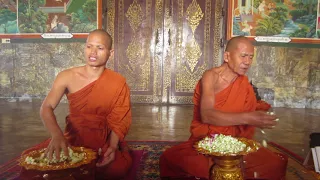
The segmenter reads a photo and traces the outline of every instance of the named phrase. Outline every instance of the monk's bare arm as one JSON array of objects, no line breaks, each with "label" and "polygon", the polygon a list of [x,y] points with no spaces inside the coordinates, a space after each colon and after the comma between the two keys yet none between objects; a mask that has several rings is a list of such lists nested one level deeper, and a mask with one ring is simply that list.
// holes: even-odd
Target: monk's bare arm
[{"label": "monk's bare arm", "polygon": [[204,72],[201,82],[201,96],[200,107],[201,119],[203,123],[211,124],[217,126],[222,126],[245,125],[251,125],[263,128],[271,128],[276,125],[276,121],[275,123],[276,116],[273,115],[269,115],[264,112],[258,111],[251,112],[235,113],[230,113],[224,112],[214,109],[215,99],[215,86],[218,80],[218,74],[211,71]]},{"label": "monk's bare arm", "polygon": [[69,79],[68,77],[70,76],[70,72],[66,71],[62,71],[64,72],[59,73],[54,82],[52,88],[43,102],[40,109],[40,116],[45,126],[50,133],[52,138],[49,145],[48,146],[45,153],[46,153],[51,160],[53,153],[55,153],[55,155],[59,160],[61,148],[63,150],[65,154],[68,154],[68,150],[67,148],[68,144],[66,140],[63,135],[63,133],[60,128],[57,122],[56,117],[54,114],[54,109],[56,108],[65,92],[67,88],[67,83]]},{"label": "monk's bare arm", "polygon": [[40,109],[40,116],[45,126],[48,130],[50,132],[51,136],[59,135],[63,134],[56,120],[56,118],[54,114],[54,109],[56,108],[65,92],[67,87],[67,83],[66,81],[68,74],[69,73],[64,72],[60,72],[62,73],[59,73],[54,82],[52,88],[43,102]]},{"label": "monk's bare arm", "polygon": [[113,131],[112,130],[111,134],[109,147],[110,147],[115,150],[118,149],[119,138],[115,132]]},{"label": "monk's bare arm", "polygon": [[218,78],[218,74],[214,72],[211,70],[205,72],[201,80],[201,94],[200,109],[202,122],[205,123],[211,124],[217,126],[228,126],[246,124],[246,122],[244,121],[239,121],[239,116],[243,116],[239,113],[228,113],[219,111],[214,109],[215,99],[215,85],[217,84]]},{"label": "monk's bare arm", "polygon": [[109,146],[106,151],[103,155],[103,159],[96,164],[97,167],[101,167],[110,164],[113,160],[114,162],[115,157],[115,153],[119,148],[118,149],[119,138],[113,130],[111,133],[111,134]]}]

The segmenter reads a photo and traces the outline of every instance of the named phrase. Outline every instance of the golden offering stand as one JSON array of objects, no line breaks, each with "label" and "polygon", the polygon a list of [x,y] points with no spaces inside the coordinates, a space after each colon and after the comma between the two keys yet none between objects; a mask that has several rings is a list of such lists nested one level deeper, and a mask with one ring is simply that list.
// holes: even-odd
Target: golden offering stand
[{"label": "golden offering stand", "polygon": [[236,138],[240,141],[245,144],[246,144],[246,148],[242,151],[235,154],[224,154],[217,152],[209,152],[209,151],[202,148],[198,147],[198,141],[195,145],[195,147],[199,153],[203,154],[207,156],[211,156],[214,163],[213,167],[211,169],[210,180],[244,180],[244,172],[242,171],[241,164],[243,156],[257,151],[261,146],[258,142],[244,138]]}]

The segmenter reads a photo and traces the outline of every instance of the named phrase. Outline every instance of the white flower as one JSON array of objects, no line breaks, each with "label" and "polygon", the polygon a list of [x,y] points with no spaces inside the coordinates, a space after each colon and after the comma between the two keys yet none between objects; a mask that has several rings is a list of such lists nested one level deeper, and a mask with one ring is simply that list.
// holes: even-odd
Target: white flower
[{"label": "white flower", "polygon": [[214,138],[207,137],[202,140],[198,143],[198,146],[204,149],[209,151],[210,153],[213,152],[217,152],[222,154],[226,154],[229,153],[234,154],[245,150],[246,145],[237,139],[231,136],[228,136],[221,134],[218,135],[215,135]]}]

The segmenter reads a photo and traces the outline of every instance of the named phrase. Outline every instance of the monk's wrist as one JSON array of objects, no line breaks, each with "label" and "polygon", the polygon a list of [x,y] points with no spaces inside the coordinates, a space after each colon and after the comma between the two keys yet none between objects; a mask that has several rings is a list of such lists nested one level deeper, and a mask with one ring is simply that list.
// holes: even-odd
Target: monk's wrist
[{"label": "monk's wrist", "polygon": [[117,150],[117,146],[111,146],[110,144],[109,148],[113,150],[111,151],[116,151]]},{"label": "monk's wrist", "polygon": [[249,125],[250,124],[249,119],[247,113],[241,113],[242,125]]},{"label": "monk's wrist", "polygon": [[56,130],[58,131],[51,132],[51,137],[54,137],[63,136],[63,134],[61,130]]}]

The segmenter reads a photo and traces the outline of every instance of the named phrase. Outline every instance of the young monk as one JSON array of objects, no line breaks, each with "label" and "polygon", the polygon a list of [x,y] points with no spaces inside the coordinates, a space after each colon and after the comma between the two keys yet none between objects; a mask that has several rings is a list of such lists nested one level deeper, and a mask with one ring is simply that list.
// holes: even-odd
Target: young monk
[{"label": "young monk", "polygon": [[[188,141],[167,150],[163,153],[160,159],[160,174],[163,179],[182,179],[194,177],[208,179],[209,177],[209,171],[213,164],[211,158],[198,153],[193,147],[194,143],[207,136],[213,134],[222,134],[237,137],[253,138],[255,127],[262,128],[273,128],[276,124],[276,116],[265,113],[271,107],[267,104],[257,102],[253,89],[245,75],[251,65],[254,54],[254,47],[246,37],[239,36],[233,38],[228,42],[224,56],[224,62],[220,67],[216,67],[206,71],[196,86],[193,99],[194,103],[194,114],[190,129],[191,135]],[[287,163],[287,158],[279,154],[274,153],[265,148],[260,148],[256,153],[252,153],[244,158],[245,174],[245,178],[262,178],[273,180],[283,179],[285,175]]]},{"label": "young monk", "polygon": [[[96,179],[119,179],[125,176],[132,164],[132,160],[129,154],[127,146],[124,140],[131,124],[130,92],[128,86],[124,77],[117,73],[105,68],[108,58],[113,55],[112,42],[111,36],[105,31],[99,29],[91,32],[87,39],[85,49],[85,55],[86,65],[65,70],[58,74],[49,93],[43,102],[40,111],[40,115],[45,126],[51,134],[51,138],[39,148],[47,147],[46,154],[51,159],[54,155],[58,158],[61,150],[66,154],[68,153],[68,146],[83,146],[98,151],[102,148],[102,153],[100,158],[96,164]],[[64,94],[66,95],[69,103],[69,114],[66,118],[66,126],[64,134],[59,127],[54,112]],[[35,149],[31,149],[25,152]]]}]

